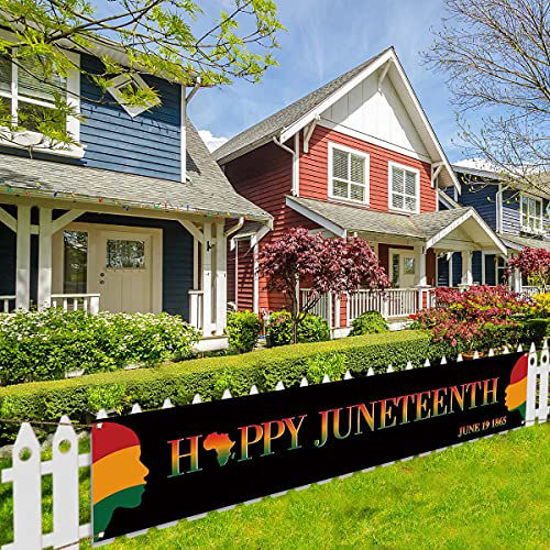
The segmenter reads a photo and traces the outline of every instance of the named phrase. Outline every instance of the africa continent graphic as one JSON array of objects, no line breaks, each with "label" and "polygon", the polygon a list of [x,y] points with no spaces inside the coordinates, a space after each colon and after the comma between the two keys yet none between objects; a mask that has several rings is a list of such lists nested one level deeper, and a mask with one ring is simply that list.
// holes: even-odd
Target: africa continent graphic
[{"label": "africa continent graphic", "polygon": [[227,433],[218,434],[217,432],[213,432],[206,437],[203,444],[204,449],[208,451],[211,450],[215,450],[217,454],[217,461],[220,466],[225,466],[231,457],[231,450],[236,443],[230,439]]}]

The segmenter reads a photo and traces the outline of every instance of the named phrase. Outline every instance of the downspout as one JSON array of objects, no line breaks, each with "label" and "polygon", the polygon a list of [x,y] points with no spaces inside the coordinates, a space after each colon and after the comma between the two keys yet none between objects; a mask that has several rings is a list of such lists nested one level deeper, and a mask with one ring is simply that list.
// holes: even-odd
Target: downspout
[{"label": "downspout", "polygon": [[229,229],[225,233],[225,238],[228,238],[242,228],[244,224],[244,217],[240,217],[238,223],[234,226]]},{"label": "downspout", "polygon": [[298,132],[295,136],[295,149],[293,149],[280,142],[278,138],[275,136],[272,137],[274,143],[281,148],[292,155],[292,196],[299,196],[299,164],[298,166],[299,158],[299,136]]},{"label": "downspout", "polygon": [[180,136],[180,150],[181,178],[180,176],[181,183],[186,183],[187,178],[186,169],[186,133],[187,129],[186,125],[187,115],[187,106],[198,90],[201,84],[201,78],[197,77],[195,84],[190,93],[186,97],[186,86],[182,84],[181,87],[181,113]]}]

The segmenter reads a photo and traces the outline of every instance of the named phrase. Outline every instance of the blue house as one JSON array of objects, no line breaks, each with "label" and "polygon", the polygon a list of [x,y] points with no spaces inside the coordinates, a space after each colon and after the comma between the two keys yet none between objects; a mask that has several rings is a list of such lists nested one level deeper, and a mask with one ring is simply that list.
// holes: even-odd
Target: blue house
[{"label": "blue house", "polygon": [[[453,168],[461,183],[461,191],[460,195],[450,188],[440,194],[439,209],[447,209],[459,206],[473,206],[485,221],[496,233],[507,249],[507,258],[526,247],[550,249],[550,235],[547,230],[550,219],[550,195],[534,190],[528,193],[512,185],[500,175],[492,171],[468,165],[454,164]],[[494,285],[504,282],[504,274],[507,264],[503,254],[474,251],[472,265],[474,283]],[[455,286],[459,284],[461,269],[461,258],[458,253],[448,257],[439,257],[438,262],[438,284],[442,286]],[[514,282],[515,289],[525,288],[527,282],[518,280]]]},{"label": "blue house", "polygon": [[[189,90],[180,84],[146,75],[117,77],[112,80],[107,93],[103,93],[89,75],[103,71],[100,58],[70,50],[66,53],[86,71],[77,71],[61,82],[67,93],[67,99],[85,118],[67,117],[66,125],[78,145],[63,148],[47,142],[37,131],[18,132],[11,141],[0,139],[0,312],[19,307],[58,305],[67,309],[82,308],[93,311],[160,312],[179,314],[201,330],[212,348],[222,344],[226,321],[227,239],[247,221],[270,226],[271,216],[236,192],[210,154],[186,114],[186,105],[197,88]],[[10,103],[14,113],[28,108],[47,109],[53,105],[53,95],[46,86],[18,69],[9,57],[0,58],[0,100]],[[125,86],[142,86],[146,83],[159,91],[161,102],[148,108],[126,105],[120,90]]]}]

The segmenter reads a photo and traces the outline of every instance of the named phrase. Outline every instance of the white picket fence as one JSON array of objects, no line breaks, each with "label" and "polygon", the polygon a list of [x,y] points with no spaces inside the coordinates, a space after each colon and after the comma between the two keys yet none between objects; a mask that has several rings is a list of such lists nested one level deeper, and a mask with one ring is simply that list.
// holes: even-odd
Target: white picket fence
[{"label": "white picket fence", "polygon": [[[79,540],[91,537],[91,523],[79,524],[79,469],[91,466],[91,453],[78,453],[78,437],[68,417],[63,415],[53,438],[53,458],[42,462],[40,444],[30,424],[26,422],[22,423],[12,451],[12,467],[2,471],[2,482],[13,484],[13,516],[14,542],[2,546],[2,550],[39,550],[49,547],[66,550],[79,550]],[[529,360],[526,417],[526,426],[531,426],[537,421],[546,422],[549,416],[549,376],[550,354],[546,341],[539,358],[534,345],[529,350]],[[53,532],[42,533],[42,497],[41,490],[42,476],[50,474],[53,480]],[[107,413],[103,409],[97,414],[98,419],[107,418]],[[140,405],[134,404],[131,413],[141,412]],[[170,400],[166,399],[162,408],[172,408]],[[279,381],[275,390],[284,390],[285,386]],[[230,392],[226,390],[221,399],[231,398]],[[259,393],[254,385],[250,391],[250,395]],[[194,404],[202,402],[197,394],[193,400]],[[308,381],[304,377],[300,386],[308,386]],[[410,362],[406,365],[407,371],[414,368]],[[321,382],[331,382],[326,374]],[[440,365],[445,365],[448,361],[443,357]],[[348,371],[343,379],[350,379],[351,375]],[[386,372],[391,373],[394,369],[389,365]],[[367,376],[375,375],[371,367]],[[423,366],[431,366],[427,359]],[[476,352],[474,359],[479,358]]]}]

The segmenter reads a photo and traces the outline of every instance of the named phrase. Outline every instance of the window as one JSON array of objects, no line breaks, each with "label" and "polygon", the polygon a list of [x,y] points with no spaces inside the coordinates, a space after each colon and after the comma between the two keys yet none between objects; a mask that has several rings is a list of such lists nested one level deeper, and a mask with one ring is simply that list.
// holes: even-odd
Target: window
[{"label": "window", "polygon": [[542,232],[542,199],[538,198],[522,195],[520,196],[521,214],[521,230],[532,233],[538,233]]},{"label": "window", "polygon": [[419,172],[417,170],[389,162],[389,209],[409,212],[419,212]]},{"label": "window", "polygon": [[329,173],[330,177],[329,194],[332,198],[368,203],[368,156],[367,154],[340,146],[329,144]]},{"label": "window", "polygon": [[147,88],[149,87],[144,80],[137,74],[131,76],[124,74],[114,78],[109,82],[108,91],[131,117],[135,117],[145,111],[158,104],[158,101],[154,103],[136,105],[132,105],[128,100],[127,97]]},{"label": "window", "polygon": [[66,125],[66,120],[61,118],[54,111],[56,96],[66,97],[67,83],[65,78],[55,75],[47,75],[43,60],[39,56],[18,58],[14,63],[9,56],[3,55],[0,59],[0,94],[2,105],[3,118],[9,117],[14,126],[19,125],[24,126],[26,130],[40,132],[41,124],[52,122]]},{"label": "window", "polygon": [[115,269],[119,268],[142,269],[145,267],[145,245],[144,241],[114,240],[107,240],[107,250],[106,267]]},{"label": "window", "polygon": [[415,275],[415,259],[411,257],[405,257],[404,260],[404,274],[409,275]]},{"label": "window", "polygon": [[88,241],[88,233],[79,231],[65,231],[63,235],[64,237],[64,292],[71,294],[83,294],[87,292],[87,263]]},{"label": "window", "polygon": [[399,287],[400,277],[400,258],[399,254],[392,254],[391,270],[392,278],[391,276],[392,287]]}]

